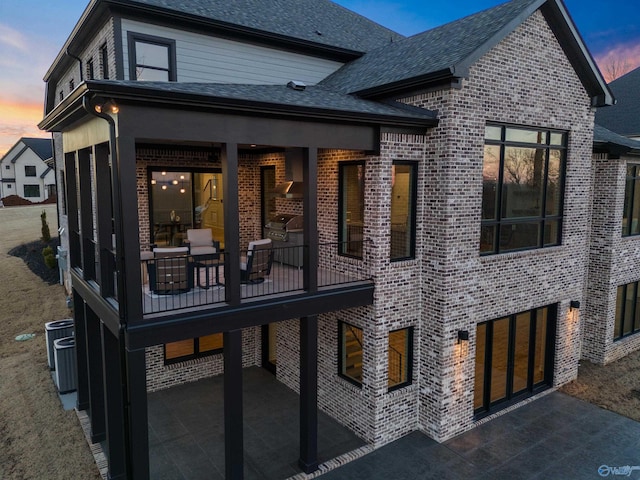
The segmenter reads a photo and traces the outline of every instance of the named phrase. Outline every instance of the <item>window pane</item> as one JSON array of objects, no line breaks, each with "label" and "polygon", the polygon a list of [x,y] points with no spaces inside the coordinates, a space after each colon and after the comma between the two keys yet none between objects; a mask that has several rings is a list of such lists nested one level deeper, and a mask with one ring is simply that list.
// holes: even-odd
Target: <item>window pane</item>
[{"label": "window pane", "polygon": [[169,68],[169,47],[166,45],[160,45],[138,41],[137,40],[135,45],[136,59],[136,65],[148,66],[168,70]]},{"label": "window pane", "polygon": [[191,339],[181,341],[169,343],[165,345],[165,359],[169,360],[192,355],[195,353],[194,346],[194,341],[195,340]]},{"label": "window pane", "polygon": [[[220,249],[224,248],[224,217],[223,198],[222,177],[222,173],[201,173],[193,172],[193,193],[195,201],[194,216],[195,228],[209,228],[212,232],[213,240],[220,242]],[[189,196],[191,191],[190,174],[186,173],[185,187]]]},{"label": "window pane", "polygon": [[529,359],[529,345],[530,335],[531,313],[525,312],[516,316],[515,331],[514,360],[513,377],[513,393],[515,394],[527,388]]},{"label": "window pane", "polygon": [[626,335],[632,333],[633,329],[634,312],[635,292],[636,283],[631,283],[626,286],[625,305],[624,321],[623,330],[623,335]]},{"label": "window pane", "polygon": [[630,216],[631,220],[631,224],[630,235],[636,235],[640,233],[640,222],[638,221],[640,213],[640,179],[636,178],[633,182],[634,189],[633,190],[633,203],[632,201]]},{"label": "window pane", "polygon": [[547,326],[548,308],[537,309],[536,316],[535,349],[534,358],[533,385],[537,385],[545,380],[546,341],[547,337]]},{"label": "window pane", "polygon": [[[634,322],[633,331],[636,332],[640,330],[640,286],[638,286],[636,290],[635,309],[635,318]],[[635,285],[638,285],[637,281]]]},{"label": "window pane", "polygon": [[550,143],[551,145],[562,146],[565,144],[565,134],[561,133],[551,133],[550,136]]},{"label": "window pane", "polygon": [[619,339],[622,335],[623,314],[624,306],[624,300],[625,286],[619,286],[617,290],[616,305],[616,314],[614,332],[614,339]]},{"label": "window pane", "polygon": [[159,246],[180,246],[186,235],[186,230],[193,227],[192,188],[191,173],[183,171],[178,172],[164,171],[152,171],[151,176],[151,200],[153,223],[153,237],[152,242]]},{"label": "window pane", "polygon": [[474,410],[478,410],[484,406],[484,393],[486,346],[486,334],[487,324],[480,324],[477,326],[476,339],[475,372],[474,393]]},{"label": "window pane", "polygon": [[157,70],[144,67],[138,66],[136,72],[137,70],[137,80],[142,81],[169,81],[169,72],[165,70]]},{"label": "window pane", "polygon": [[546,132],[531,130],[518,129],[510,128],[506,128],[506,141],[514,142],[529,143],[538,143],[545,144],[547,136]]},{"label": "window pane", "polygon": [[559,221],[545,221],[544,242],[544,246],[551,246],[559,244],[560,234]]},{"label": "window pane", "polygon": [[561,192],[562,152],[558,150],[549,150],[549,159],[547,181],[546,215],[553,215],[555,216],[560,214],[561,200],[562,197]]},{"label": "window pane", "polygon": [[525,223],[521,224],[502,225],[500,232],[500,251],[503,252],[535,247],[539,245],[540,223]]},{"label": "window pane", "polygon": [[25,166],[25,176],[35,177],[36,175],[36,167],[34,166]]},{"label": "window pane", "polygon": [[528,148],[506,147],[504,163],[502,200],[502,218],[538,217],[542,215],[542,199],[544,176],[545,150]]},{"label": "window pane", "polygon": [[341,352],[342,356],[341,361],[341,375],[349,378],[360,384],[362,383],[362,375],[363,353],[362,341],[363,335],[362,329],[345,323],[340,323],[341,329]]},{"label": "window pane", "polygon": [[507,394],[507,382],[508,354],[509,332],[509,318],[504,318],[493,322],[491,378],[491,384],[490,399],[491,403],[505,398]]},{"label": "window pane", "polygon": [[624,205],[623,213],[622,236],[629,235],[629,226],[630,228],[629,218],[631,214],[632,195],[633,189],[635,182],[633,177],[634,177],[635,166],[631,165],[627,165],[627,173],[625,186],[625,190]]},{"label": "window pane", "polygon": [[486,253],[495,252],[495,234],[496,226],[492,225],[493,226],[482,226],[481,230],[480,251],[482,253]]},{"label": "window pane", "polygon": [[497,187],[499,178],[500,164],[500,146],[494,145],[485,145],[483,168],[483,186],[482,209],[482,219],[496,219],[497,209]]},{"label": "window pane", "polygon": [[40,195],[40,186],[38,185],[24,185],[24,197],[26,198],[30,198],[39,197]]},{"label": "window pane", "polygon": [[498,126],[494,126],[488,125],[485,128],[485,139],[492,140],[501,140],[501,137],[502,127]]},{"label": "window pane", "polygon": [[342,210],[341,214],[342,222],[340,230],[341,253],[362,258],[363,225],[364,215],[364,164],[360,163],[358,164],[348,164],[340,166],[340,190]]},{"label": "window pane", "polygon": [[223,349],[223,333],[211,334],[213,335],[204,336],[199,338],[199,353],[210,351]]},{"label": "window pane", "polygon": [[415,194],[413,190],[415,171],[414,165],[399,165],[393,165],[394,173],[392,177],[393,179],[391,207],[391,259],[408,258],[413,257],[412,245],[413,233],[412,229],[414,213],[413,215],[413,209]]},{"label": "window pane", "polygon": [[409,329],[404,329],[395,331],[389,333],[388,358],[388,387],[392,387],[404,384],[409,384],[411,380],[408,375],[409,370],[408,365],[411,346],[409,343],[410,339]]}]

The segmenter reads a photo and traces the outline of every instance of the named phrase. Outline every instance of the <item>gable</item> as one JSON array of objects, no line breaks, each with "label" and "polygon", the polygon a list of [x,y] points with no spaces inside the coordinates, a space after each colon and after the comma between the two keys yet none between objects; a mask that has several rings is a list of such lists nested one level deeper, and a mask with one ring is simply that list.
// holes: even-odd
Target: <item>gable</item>
[{"label": "gable", "polygon": [[616,104],[607,108],[599,109],[596,114],[596,121],[604,127],[617,133],[629,137],[640,137],[640,67],[623,76],[610,83],[610,87],[617,100]]}]

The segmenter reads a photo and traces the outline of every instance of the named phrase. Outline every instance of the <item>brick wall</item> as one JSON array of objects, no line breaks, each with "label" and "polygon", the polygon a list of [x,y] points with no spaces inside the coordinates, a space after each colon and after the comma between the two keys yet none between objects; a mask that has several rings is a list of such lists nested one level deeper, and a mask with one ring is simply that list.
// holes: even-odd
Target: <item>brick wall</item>
[{"label": "brick wall", "polygon": [[628,164],[640,164],[640,156],[625,156],[618,158],[605,154],[594,154],[593,159],[594,180],[593,209],[589,265],[588,293],[585,308],[584,336],[582,353],[584,358],[600,364],[605,364],[618,359],[640,348],[640,336],[634,335],[613,342],[616,310],[616,298],[618,286],[640,280],[640,272],[637,265],[640,260],[640,238],[636,236],[623,237],[621,233],[624,204],[626,173]]},{"label": "brick wall", "polygon": [[[567,311],[569,300],[584,300],[588,246],[589,208],[593,114],[587,94],[541,14],[537,12],[471,67],[469,78],[464,80],[461,88],[430,92],[406,98],[407,103],[439,111],[440,125],[428,133],[425,145],[426,172],[421,188],[424,192],[423,237],[419,240],[423,294],[420,340],[420,428],[436,440],[444,440],[473,426],[473,403],[476,323],[550,304],[559,303],[554,384],[559,385],[575,378],[580,354],[580,317]],[[484,130],[486,121],[565,130],[569,132],[562,246],[483,257],[479,256]],[[464,352],[456,343],[456,332],[461,329],[470,331],[469,349]]]}]

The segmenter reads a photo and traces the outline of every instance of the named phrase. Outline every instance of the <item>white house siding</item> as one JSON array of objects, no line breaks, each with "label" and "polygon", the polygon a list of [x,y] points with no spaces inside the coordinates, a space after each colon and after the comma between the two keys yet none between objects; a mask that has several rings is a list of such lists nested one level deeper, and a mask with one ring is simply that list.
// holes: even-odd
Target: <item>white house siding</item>
[{"label": "white house siding", "polygon": [[640,348],[640,335],[631,335],[618,341],[613,341],[616,311],[616,299],[618,286],[640,281],[640,271],[638,267],[640,260],[640,237],[636,236],[623,237],[621,233],[627,166],[629,164],[640,164],[640,156],[624,156],[620,158],[612,158],[606,154],[597,154],[593,156],[594,182],[592,228],[589,267],[589,283],[585,314],[583,357],[599,364],[605,364],[618,359]]},{"label": "white house siding", "polygon": [[[439,111],[440,125],[428,133],[426,147],[427,176],[420,188],[424,195],[423,237],[417,241],[421,247],[423,300],[421,313],[419,419],[421,429],[434,439],[442,441],[474,426],[473,410],[476,324],[551,304],[558,304],[554,377],[554,385],[560,385],[576,378],[580,351],[580,313],[568,309],[570,300],[584,301],[588,258],[593,114],[589,98],[541,13],[537,12],[472,66],[468,80],[463,81],[462,88],[422,94],[403,100],[408,103]],[[556,247],[479,257],[484,132],[486,121],[567,130],[568,144],[562,245]],[[469,330],[468,346],[456,345],[457,330]]]},{"label": "white house siding", "polygon": [[341,63],[314,57],[227,39],[155,25],[148,24],[123,18],[122,23],[122,37],[125,79],[129,79],[128,32],[137,33],[170,39],[176,41],[177,78],[178,82],[201,82],[243,84],[285,84],[291,80],[299,80],[311,85],[318,82],[342,66]]},{"label": "white house siding", "polygon": [[[72,52],[82,60],[83,74],[83,78],[86,79],[88,74],[87,69],[87,64],[88,60],[93,59],[94,65],[94,78],[99,79],[104,78],[104,72],[101,65],[100,50],[101,46],[106,43],[109,56],[108,65],[109,70],[108,75],[110,79],[116,78],[116,69],[113,19],[111,17],[97,32],[89,44],[80,52]],[[75,87],[81,83],[80,78],[80,68],[78,62],[74,60],[72,66],[68,68],[60,78],[56,85],[55,94],[55,104],[60,103],[60,91],[66,97],[71,91],[69,87],[69,83],[73,78]]]}]

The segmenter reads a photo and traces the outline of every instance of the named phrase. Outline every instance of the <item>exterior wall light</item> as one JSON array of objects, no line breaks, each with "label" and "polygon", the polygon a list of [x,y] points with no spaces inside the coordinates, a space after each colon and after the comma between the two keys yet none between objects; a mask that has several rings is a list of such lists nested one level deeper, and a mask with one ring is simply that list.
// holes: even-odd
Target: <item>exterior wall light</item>
[{"label": "exterior wall light", "polygon": [[93,107],[97,113],[107,113],[116,114],[120,111],[118,106],[113,99],[111,99],[102,104],[97,104]]},{"label": "exterior wall light", "polygon": [[464,341],[466,342],[469,341],[469,331],[467,330],[459,330],[457,333],[457,343],[459,344]]},{"label": "exterior wall light", "polygon": [[571,302],[570,300],[570,308],[571,310],[575,309],[579,309],[580,307],[580,302],[576,300],[572,300]]}]

